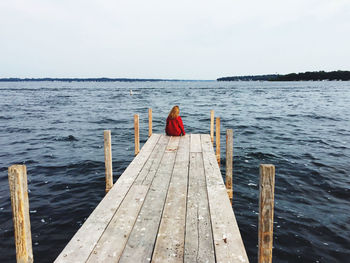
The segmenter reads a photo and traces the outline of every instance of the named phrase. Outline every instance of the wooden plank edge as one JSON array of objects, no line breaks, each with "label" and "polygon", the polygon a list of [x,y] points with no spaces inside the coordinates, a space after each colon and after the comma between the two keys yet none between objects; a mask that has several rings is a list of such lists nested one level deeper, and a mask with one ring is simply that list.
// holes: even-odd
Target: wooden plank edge
[{"label": "wooden plank edge", "polygon": [[[95,246],[108,225],[109,222],[120,205],[137,176],[148,159],[153,149],[162,135],[157,134],[153,134],[147,141],[139,153],[130,164],[111,189],[101,201],[76,233],[58,256],[54,262],[85,262],[89,256],[91,251]],[[94,235],[89,237],[89,243],[81,244],[85,237],[87,232],[92,232]],[[77,258],[78,251],[82,251],[83,255],[80,255],[81,258]],[[136,174],[131,171],[135,168],[139,168]],[[114,206],[110,206],[111,203]]]},{"label": "wooden plank edge", "polygon": [[[210,214],[213,234],[215,253],[217,263],[222,262],[222,263],[231,262],[249,262],[234,213],[228,196],[218,164],[215,160],[215,156],[210,136],[203,134],[201,138],[203,153],[203,158],[205,171]],[[209,163],[211,167],[206,167],[205,160]],[[214,205],[215,201],[218,205]]]},{"label": "wooden plank edge", "polygon": [[[154,246],[158,233],[166,198],[167,196],[167,191],[164,197],[164,202],[161,208],[159,220],[157,226],[157,230],[155,234],[152,249],[149,254],[148,248],[145,248],[145,245],[149,245],[151,243],[143,243],[143,248],[141,248],[132,244],[133,242],[139,244],[139,238],[143,237],[143,235],[139,236],[139,233],[136,232],[142,230],[143,232],[144,228],[138,225],[143,223],[140,217],[141,213],[143,218],[147,218],[147,215],[143,215],[149,213],[149,210],[143,211],[148,204],[149,200],[153,200],[153,197],[150,197],[150,194],[154,194],[154,181],[160,179],[157,173],[162,173],[164,168],[161,164],[165,161],[165,163],[169,161],[163,158],[174,158],[174,161],[171,166],[172,167],[167,184],[167,188],[168,190],[173,171],[179,143],[179,137],[170,136],[169,142],[165,150],[164,154],[157,170],[156,174],[151,183],[151,184],[141,208],[139,217],[135,223],[134,227],[130,234],[125,246],[124,250],[118,262],[140,262],[145,260],[150,261],[152,257]],[[176,155],[173,157],[167,157],[172,155]],[[149,231],[145,233],[149,235]],[[141,241],[144,242],[145,240]]]},{"label": "wooden plank edge", "polygon": [[[152,262],[156,263],[157,262],[183,262],[185,233],[187,194],[189,162],[190,135],[186,135],[181,137],[169,186],[158,232],[152,256]],[[184,162],[187,163],[182,168],[188,172],[184,173],[175,168]],[[184,214],[180,216],[178,210],[184,209]],[[176,206],[176,204],[184,204],[183,208]],[[179,192],[176,190],[180,186],[183,191]],[[173,231],[172,233],[170,228],[175,227],[174,233]],[[181,180],[184,176],[186,180]],[[176,239],[182,235],[182,238]],[[176,217],[172,216],[177,213]],[[176,227],[179,223],[180,227]]]}]

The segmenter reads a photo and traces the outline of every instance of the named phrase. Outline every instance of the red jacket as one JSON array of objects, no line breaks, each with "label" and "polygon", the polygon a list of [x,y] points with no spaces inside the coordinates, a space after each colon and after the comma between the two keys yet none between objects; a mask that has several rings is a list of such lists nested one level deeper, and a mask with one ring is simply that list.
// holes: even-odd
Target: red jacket
[{"label": "red jacket", "polygon": [[182,120],[180,116],[179,116],[175,119],[170,119],[168,117],[166,123],[166,127],[165,131],[168,136],[176,136],[185,135],[185,132]]}]

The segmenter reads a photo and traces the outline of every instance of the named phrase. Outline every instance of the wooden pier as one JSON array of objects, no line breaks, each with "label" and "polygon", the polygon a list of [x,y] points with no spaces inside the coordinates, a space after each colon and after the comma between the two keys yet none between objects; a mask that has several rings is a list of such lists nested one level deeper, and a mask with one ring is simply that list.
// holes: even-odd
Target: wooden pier
[{"label": "wooden pier", "polygon": [[[149,108],[149,138],[140,151],[139,132],[139,115],[134,115],[135,143],[135,158],[114,185],[113,182],[111,135],[109,130],[104,131],[104,145],[106,176],[106,195],[57,258],[55,262],[59,263],[88,262],[126,262],[130,263],[147,262],[198,262],[234,263],[249,262],[232,207],[233,192],[232,188],[233,142],[233,132],[230,128],[226,132],[226,179],[224,183],[220,170],[220,118],[216,118],[215,139],[215,154],[214,150],[214,110],[210,114],[210,134],[188,134],[184,136],[174,137],[152,133],[152,110]],[[32,263],[33,259],[30,225],[26,167],[22,165],[12,165],[9,169],[9,179],[15,236],[17,262]],[[274,192],[275,165],[261,164],[260,169],[259,228],[258,239],[258,263],[272,263]]]},{"label": "wooden pier", "polygon": [[173,137],[157,134],[153,134],[144,145],[139,153],[58,257],[55,262],[206,262],[248,262],[248,260],[238,227],[220,171],[209,134],[192,134],[180,137]]}]

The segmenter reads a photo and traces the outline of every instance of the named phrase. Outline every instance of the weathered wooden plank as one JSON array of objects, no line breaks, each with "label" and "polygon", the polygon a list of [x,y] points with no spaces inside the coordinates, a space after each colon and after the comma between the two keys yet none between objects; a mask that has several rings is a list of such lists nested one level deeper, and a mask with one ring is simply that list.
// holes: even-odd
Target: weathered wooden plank
[{"label": "weathered wooden plank", "polygon": [[[152,182],[154,177],[157,172],[158,168],[156,166],[152,166],[149,172],[142,182],[143,185],[150,185]],[[171,142],[170,140],[168,144],[166,147],[166,151],[169,152],[176,152],[178,148],[178,141],[177,144],[173,142],[177,142],[173,138]],[[164,136],[164,141],[167,137],[168,141],[172,137],[164,135],[161,136]],[[154,161],[158,163],[162,160],[161,156],[159,158]]]},{"label": "weathered wooden plank", "polygon": [[160,137],[160,134],[153,134],[145,144],[139,153],[117,181],[105,197],[98,205],[83,225],[73,237],[55,261],[56,262],[85,262],[107,226],[123,199],[149,157],[156,144]]},{"label": "weathered wooden plank", "polygon": [[161,136],[146,163],[143,167],[137,178],[127,194],[125,198],[113,217],[111,221],[93,250],[93,252],[90,256],[88,262],[117,262],[121,255],[140,210],[147,193],[149,189],[150,185],[141,185],[141,183],[137,183],[137,181],[142,182],[143,178],[142,174],[147,175],[151,170],[157,170],[160,162],[157,158],[161,159],[170,137],[165,136]]},{"label": "weathered wooden plank", "polygon": [[[170,137],[168,136],[161,135],[161,137],[159,140],[147,162],[139,174],[135,181],[135,184],[139,184],[150,185],[151,182],[157,170],[163,155],[167,146],[169,142]],[[147,180],[147,184],[143,182]]]},{"label": "weathered wooden plank", "polygon": [[224,185],[213,185],[208,187],[209,202],[212,225],[216,259],[217,263],[249,262],[235,217]]},{"label": "weathered wooden plank", "polygon": [[112,163],[112,159],[111,140],[111,131],[109,130],[105,130],[104,133],[104,146],[105,166],[105,175],[106,185],[105,192],[108,193],[108,192],[113,186],[113,180]]},{"label": "weathered wooden plank", "polygon": [[33,261],[32,243],[29,210],[28,190],[27,179],[27,171],[25,165],[13,165],[8,168],[8,177],[10,189],[12,211],[13,213],[13,220],[15,241],[16,251],[16,259],[18,263],[32,263]]},{"label": "weathered wooden plank", "polygon": [[203,157],[206,177],[207,185],[223,185],[224,183],[219,166],[217,164],[217,160],[215,156],[213,146],[210,139],[210,136],[205,134],[201,134],[201,141],[203,153]]},{"label": "weathered wooden plank", "polygon": [[145,197],[148,190],[148,186],[137,185],[133,185],[120,206],[114,215],[108,226],[93,250],[87,262],[118,262],[118,261],[126,243],[130,233],[133,227]]},{"label": "weathered wooden plank", "polygon": [[158,170],[153,180],[149,191],[144,202],[137,220],[128,240],[119,262],[149,262],[151,259],[154,245],[156,238],[167,193],[173,168],[180,137],[171,137],[169,143],[165,152]]},{"label": "weathered wooden plank", "polygon": [[202,151],[200,139],[200,134],[191,134],[190,137],[191,135],[190,144],[190,150],[191,154],[193,152],[200,152]]},{"label": "weathered wooden plank", "polygon": [[204,166],[206,178],[208,195],[210,212],[212,226],[216,260],[217,263],[235,262],[249,262],[246,253],[236,220],[226,190],[215,156],[213,149],[210,145],[211,144],[209,135],[201,135],[201,139],[203,151]]},{"label": "weathered wooden plank", "polygon": [[185,233],[186,211],[187,186],[188,180],[189,152],[190,136],[186,135],[181,137],[173,171],[173,173],[169,188],[160,226],[152,259],[152,262],[157,262],[161,263],[166,262],[170,263],[175,262],[183,262],[184,250],[184,237]]},{"label": "weathered wooden plank", "polygon": [[275,174],[275,166],[270,164],[260,164],[260,180],[259,187],[260,191],[259,206],[259,232],[258,239],[259,243],[258,248],[258,263],[271,263],[272,261],[273,232],[273,225],[274,203],[274,196]]},{"label": "weathered wooden plank", "polygon": [[188,190],[187,205],[186,226],[185,247],[184,262],[215,262],[215,257],[213,244],[212,233],[206,186],[202,153],[190,153],[190,162],[189,175]]}]

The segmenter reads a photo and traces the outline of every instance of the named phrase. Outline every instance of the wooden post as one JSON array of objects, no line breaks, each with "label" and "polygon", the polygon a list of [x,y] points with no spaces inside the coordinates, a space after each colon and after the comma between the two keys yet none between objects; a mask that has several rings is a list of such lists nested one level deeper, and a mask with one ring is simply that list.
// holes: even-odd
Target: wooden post
[{"label": "wooden post", "polygon": [[259,243],[258,248],[258,263],[271,263],[272,261],[273,230],[274,199],[275,170],[275,166],[270,164],[260,164],[260,182],[259,187],[260,191],[259,208],[259,235],[258,240]]},{"label": "wooden post", "polygon": [[109,130],[105,130],[104,133],[104,145],[105,165],[105,169],[106,183],[106,187],[105,192],[108,193],[108,192],[113,186],[113,180],[112,163],[112,159],[111,140],[111,131]]},{"label": "wooden post", "polygon": [[220,119],[218,116],[216,119],[216,156],[219,167],[220,167]]},{"label": "wooden post", "polygon": [[12,165],[8,170],[8,175],[10,190],[12,210],[13,212],[13,219],[15,240],[16,250],[16,256],[17,262],[29,263],[33,262],[32,242],[31,233],[29,210],[28,191],[26,165]]},{"label": "wooden post", "polygon": [[150,107],[148,110],[148,116],[149,120],[148,118],[149,126],[149,131],[148,136],[151,137],[152,133],[152,110]]},{"label": "wooden post", "polygon": [[233,165],[233,130],[231,129],[227,129],[226,134],[226,181],[226,186],[227,192],[229,196],[232,205],[233,191],[232,183]]},{"label": "wooden post", "polygon": [[210,133],[211,141],[213,144],[214,140],[214,110],[211,110],[210,113]]},{"label": "wooden post", "polygon": [[136,113],[134,116],[134,125],[135,141],[135,157],[139,152],[139,117]]}]

